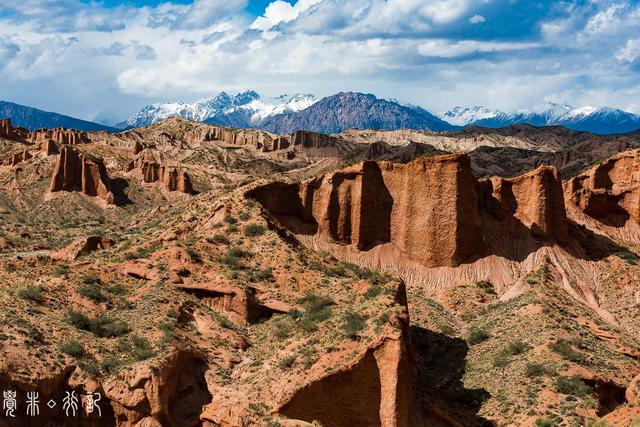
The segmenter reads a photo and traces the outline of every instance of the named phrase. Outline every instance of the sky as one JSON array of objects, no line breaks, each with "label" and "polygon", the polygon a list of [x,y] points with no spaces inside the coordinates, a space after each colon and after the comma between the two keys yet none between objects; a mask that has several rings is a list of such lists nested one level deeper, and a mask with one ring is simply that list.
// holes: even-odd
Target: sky
[{"label": "sky", "polygon": [[547,102],[565,102],[577,106],[611,106],[640,114],[640,0],[527,0],[170,0],[0,0],[0,99],[92,120],[122,120],[149,103],[168,101],[191,101],[215,95],[223,90],[232,93],[252,89],[267,97],[288,93],[311,93],[321,97],[344,91],[361,91],[418,105],[437,113],[455,106],[481,105],[506,111],[529,109]]}]

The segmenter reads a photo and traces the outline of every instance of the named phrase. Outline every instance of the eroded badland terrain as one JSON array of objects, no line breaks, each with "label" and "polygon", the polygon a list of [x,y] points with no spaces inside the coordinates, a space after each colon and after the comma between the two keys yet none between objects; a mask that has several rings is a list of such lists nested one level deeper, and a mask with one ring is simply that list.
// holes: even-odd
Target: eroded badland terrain
[{"label": "eroded badland terrain", "polygon": [[[286,135],[218,127],[170,118],[164,122],[118,134],[84,133],[61,129],[30,132],[0,120],[0,333],[0,389],[18,391],[16,418],[0,417],[0,425],[133,426],[507,426],[640,425],[640,217],[640,133],[604,137],[552,127],[515,126],[497,130],[473,128],[454,133],[351,131],[332,136],[303,132]],[[82,410],[70,418],[61,405],[65,392],[74,390],[79,396],[100,392],[101,416]],[[27,392],[38,390],[41,406],[37,421],[25,414]],[[43,404],[52,398],[59,403],[52,410]]]}]

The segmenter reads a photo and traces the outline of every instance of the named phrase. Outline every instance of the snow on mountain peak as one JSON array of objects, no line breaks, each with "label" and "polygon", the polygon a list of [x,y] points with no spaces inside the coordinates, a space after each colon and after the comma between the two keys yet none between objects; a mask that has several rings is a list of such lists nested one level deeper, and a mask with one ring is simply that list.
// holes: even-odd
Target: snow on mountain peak
[{"label": "snow on mountain peak", "polygon": [[502,113],[497,110],[492,110],[482,106],[464,107],[456,106],[450,110],[439,115],[440,118],[452,124],[462,126],[475,122],[479,120],[493,118]]},{"label": "snow on mountain peak", "polygon": [[205,98],[192,103],[182,102],[174,102],[158,103],[146,106],[139,112],[131,116],[126,122],[119,124],[120,128],[145,126],[173,116],[177,116],[191,120],[203,122],[218,117],[238,112],[246,113],[250,117],[249,126],[253,125],[266,118],[277,114],[300,111],[314,104],[318,100],[315,96],[308,94],[281,95],[270,99],[265,102],[256,91],[248,90],[234,95],[230,95],[224,91],[213,97]]}]

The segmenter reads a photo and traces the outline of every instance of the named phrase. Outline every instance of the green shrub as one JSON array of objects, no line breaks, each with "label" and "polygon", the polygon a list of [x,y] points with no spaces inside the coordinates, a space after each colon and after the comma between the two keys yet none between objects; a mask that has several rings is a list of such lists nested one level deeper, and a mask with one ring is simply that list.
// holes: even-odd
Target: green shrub
[{"label": "green shrub", "polygon": [[140,361],[148,359],[154,356],[155,354],[151,345],[147,338],[141,337],[134,335],[131,339],[133,346],[131,352],[132,355],[135,360]]},{"label": "green shrub", "polygon": [[41,304],[45,301],[44,292],[44,288],[41,286],[27,285],[18,292],[19,297],[36,303]]},{"label": "green shrub", "polygon": [[75,340],[71,340],[66,342],[65,342],[60,345],[60,350],[64,353],[77,358],[84,356],[85,352],[83,345],[79,342]]},{"label": "green shrub", "polygon": [[226,217],[225,215],[224,221],[229,224],[231,224],[233,225],[238,223],[238,220],[234,217],[231,215],[227,215]]},{"label": "green shrub", "polygon": [[286,357],[282,359],[279,363],[279,366],[282,368],[289,368],[294,364],[296,357],[294,356],[286,356]]},{"label": "green shrub", "polygon": [[565,376],[561,376],[556,379],[555,387],[557,391],[563,394],[576,396],[577,397],[585,397],[590,394],[591,388],[583,382],[581,378],[576,376],[567,377]]},{"label": "green shrub", "polygon": [[230,243],[229,239],[225,236],[221,234],[216,234],[210,240],[210,242],[218,244],[224,244],[228,245]]},{"label": "green shrub", "polygon": [[467,339],[467,343],[470,345],[475,345],[480,343],[490,338],[490,336],[488,332],[482,329],[472,329],[469,334],[468,338]]},{"label": "green shrub", "polygon": [[102,292],[99,285],[93,283],[88,285],[84,285],[79,288],[79,294],[84,297],[89,299],[95,302],[100,303],[108,301],[108,299]]},{"label": "green shrub", "polygon": [[343,318],[343,331],[345,335],[351,339],[357,339],[359,332],[365,328],[366,324],[365,318],[359,314],[352,312],[346,312]]},{"label": "green shrub", "polygon": [[535,422],[536,427],[553,427],[557,425],[555,421],[550,419],[545,419],[547,418],[543,419],[537,419]]},{"label": "green shrub", "polygon": [[569,341],[562,339],[556,340],[556,342],[549,344],[549,348],[553,351],[560,355],[563,359],[572,361],[578,363],[582,363],[586,361],[587,357],[584,353],[574,350]]},{"label": "green shrub", "polygon": [[275,323],[274,334],[277,338],[281,339],[285,339],[290,337],[291,335],[291,326],[288,322],[284,321],[279,321]]},{"label": "green shrub", "polygon": [[525,372],[528,377],[533,378],[531,377],[536,377],[544,375],[547,373],[546,369],[543,364],[533,363],[529,363],[526,367]]},{"label": "green shrub", "polygon": [[633,265],[637,265],[637,263],[640,258],[636,254],[631,252],[627,249],[626,248],[622,248],[614,253],[614,255],[627,262],[628,264]]},{"label": "green shrub", "polygon": [[507,356],[511,356],[516,355],[523,353],[528,350],[529,350],[530,346],[526,343],[522,341],[518,340],[509,344],[503,351],[503,354]]},{"label": "green shrub", "polygon": [[249,253],[239,247],[230,247],[222,259],[222,263],[228,267],[233,269],[237,269],[242,267],[242,258],[248,257]]},{"label": "green shrub", "polygon": [[121,336],[127,334],[130,330],[128,324],[124,321],[112,319],[104,316],[100,316],[96,318],[90,318],[82,313],[71,310],[70,309],[67,313],[67,319],[69,323],[79,329],[91,332],[97,336],[105,338]]},{"label": "green shrub", "polygon": [[90,274],[83,277],[83,284],[89,284],[100,283],[100,281],[99,277],[93,274]]},{"label": "green shrub", "polygon": [[485,280],[481,280],[476,282],[475,281],[475,285],[479,287],[481,289],[490,294],[496,294],[495,288],[491,281]]},{"label": "green shrub", "polygon": [[244,233],[246,236],[253,237],[263,235],[267,229],[263,226],[258,224],[250,224],[244,227]]},{"label": "green shrub", "polygon": [[116,284],[109,286],[105,289],[110,293],[111,293],[115,295],[122,295],[126,293],[126,287],[121,284]]},{"label": "green shrub", "polygon": [[381,286],[370,286],[372,287],[368,288],[364,294],[364,298],[367,299],[371,299],[375,298],[380,294],[382,290]]}]

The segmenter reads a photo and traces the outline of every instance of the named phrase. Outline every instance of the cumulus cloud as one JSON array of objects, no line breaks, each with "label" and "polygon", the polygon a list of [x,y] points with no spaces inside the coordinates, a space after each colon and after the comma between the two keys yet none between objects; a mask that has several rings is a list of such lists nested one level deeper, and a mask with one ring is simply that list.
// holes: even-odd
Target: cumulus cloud
[{"label": "cumulus cloud", "polygon": [[85,107],[92,97],[112,104],[100,106],[127,114],[149,102],[200,98],[222,90],[237,91],[254,88],[268,96],[301,91],[323,96],[343,90],[357,90],[400,99],[438,111],[459,104],[481,104],[504,109],[526,108],[547,98],[594,104],[604,103],[621,108],[637,109],[640,85],[634,72],[640,61],[640,7],[636,1],[593,0],[558,2],[547,0],[516,2],[507,0],[299,0],[293,4],[282,0],[272,0],[259,17],[246,13],[247,0],[194,0],[189,5],[165,1],[156,6],[136,7],[131,4],[107,9],[101,1],[59,0],[24,0],[8,6],[0,2],[0,75],[1,93],[31,93],[37,83],[65,95],[64,108],[50,104],[50,109],[91,118]]},{"label": "cumulus cloud", "polygon": [[128,43],[114,42],[110,45],[106,47],[97,48],[97,52],[99,55],[114,56],[121,56],[130,55],[139,60],[154,60],[157,56],[153,47],[143,44],[136,40],[134,40]]},{"label": "cumulus cloud", "polygon": [[173,28],[190,30],[206,28],[220,21],[227,19],[231,15],[238,13],[247,6],[248,0],[226,0],[222,1],[202,0],[194,0],[192,4],[186,5],[178,5],[171,3],[164,3],[160,5],[153,11],[149,21],[150,25],[156,27],[167,26]]}]

